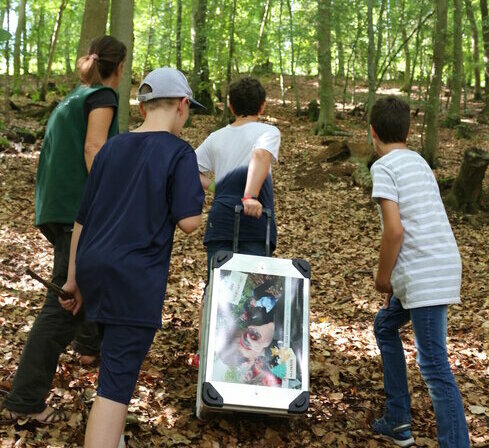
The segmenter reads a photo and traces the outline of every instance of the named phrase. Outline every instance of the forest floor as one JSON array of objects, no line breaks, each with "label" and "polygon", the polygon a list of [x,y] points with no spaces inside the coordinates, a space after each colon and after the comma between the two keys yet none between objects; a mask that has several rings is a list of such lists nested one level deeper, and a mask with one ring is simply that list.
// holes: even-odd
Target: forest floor
[{"label": "forest floor", "polygon": [[[384,401],[381,362],[372,329],[374,317],[382,304],[382,297],[375,291],[371,273],[376,266],[380,239],[380,226],[378,212],[367,191],[354,185],[351,175],[354,165],[350,160],[331,163],[317,162],[327,142],[345,138],[312,136],[313,124],[294,114],[292,90],[287,91],[285,108],[281,103],[277,80],[271,78],[268,84],[269,99],[264,119],[280,128],[282,135],[279,162],[273,168],[278,234],[277,257],[300,257],[309,261],[312,267],[310,321],[310,408],[305,415],[288,419],[264,417],[222,416],[206,422],[199,421],[194,414],[198,370],[189,364],[197,348],[198,330],[198,311],[206,274],[206,257],[203,242],[204,226],[190,237],[177,230],[163,315],[163,328],[157,335],[143,366],[129,412],[126,428],[130,447],[197,446],[207,448],[232,447],[382,447],[390,445],[372,436],[368,423],[381,413]],[[3,394],[10,388],[26,337],[44,301],[44,289],[24,274],[29,265],[48,279],[52,261],[52,249],[33,224],[35,176],[41,141],[32,144],[14,143],[0,154],[0,387]],[[478,447],[489,447],[489,221],[487,213],[470,216],[448,212],[463,260],[462,304],[449,307],[448,344],[449,358],[463,397],[472,445]],[[81,368],[78,355],[69,349],[62,355],[49,400],[54,406],[61,406],[72,414],[68,422],[47,427],[24,421],[0,425],[0,447],[81,447],[89,409],[95,396],[97,368]],[[412,399],[413,432],[419,446],[437,447],[435,421],[428,393],[416,366],[412,330],[409,325],[402,333],[405,348]],[[475,145],[488,148],[489,125],[476,121],[481,104],[469,103],[466,120],[472,139],[457,139],[453,130],[440,128],[440,167],[435,173],[438,178],[456,177],[465,148]],[[184,129],[183,137],[196,147],[217,125],[214,117],[194,116],[191,127]],[[349,141],[366,142],[366,121],[360,116],[350,115],[346,109],[337,125],[352,134]],[[317,80],[304,78],[298,81],[303,105],[317,96]],[[37,120],[26,118],[21,112],[12,112],[12,124],[37,130],[42,128]],[[420,149],[421,113],[413,118],[410,144],[413,149]],[[395,87],[385,85],[379,94],[396,93]],[[356,101],[364,101],[366,90],[358,89]],[[132,126],[140,119],[134,105]],[[21,107],[27,100],[13,98]],[[206,213],[213,198],[207,197]],[[489,188],[489,174],[484,187]]]}]

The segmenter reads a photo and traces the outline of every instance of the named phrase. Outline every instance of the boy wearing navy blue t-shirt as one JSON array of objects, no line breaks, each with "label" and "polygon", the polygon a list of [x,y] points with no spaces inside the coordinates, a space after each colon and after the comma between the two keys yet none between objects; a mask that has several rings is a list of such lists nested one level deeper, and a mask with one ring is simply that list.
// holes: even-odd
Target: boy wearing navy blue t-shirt
[{"label": "boy wearing navy blue t-shirt", "polygon": [[84,301],[87,319],[100,324],[102,341],[97,396],[89,417],[85,439],[85,447],[116,447],[123,431],[127,407],[134,390],[141,365],[153,340],[156,329],[161,327],[161,314],[167,279],[175,225],[188,234],[200,225],[204,194],[200,181],[196,156],[191,146],[178,137],[189,114],[189,107],[203,107],[192,98],[192,92],[184,75],[176,69],[162,68],[153,71],[144,79],[139,90],[140,110],[146,121],[136,130],[110,139],[95,158],[73,231],[67,284],[62,288],[74,294],[75,300],[61,302],[62,306],[76,314]]}]

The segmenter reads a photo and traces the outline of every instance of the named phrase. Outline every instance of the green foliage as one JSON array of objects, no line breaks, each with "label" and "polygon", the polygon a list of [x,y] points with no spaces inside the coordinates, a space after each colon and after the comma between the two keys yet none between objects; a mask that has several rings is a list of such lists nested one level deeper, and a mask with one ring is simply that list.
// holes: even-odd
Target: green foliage
[{"label": "green foliage", "polygon": [[10,145],[9,141],[5,136],[1,135],[0,136],[0,150],[4,150],[8,148]]},{"label": "green foliage", "polygon": [[[416,31],[420,17],[426,17],[433,9],[433,3],[428,0],[388,0],[383,16],[379,17],[381,0],[374,0],[373,16],[375,36],[382,38],[379,48],[377,77],[385,70],[384,80],[398,80],[405,67],[405,55],[402,49],[402,29],[409,38],[408,45],[411,62],[416,54],[416,65],[411,67],[415,81],[424,85],[431,75],[431,62],[433,54],[432,35],[436,19],[434,15],[424,22],[419,33],[419,48],[416,48]],[[281,49],[285,74],[290,74],[291,50],[288,0],[270,0],[270,7],[259,51],[257,47],[266,0],[242,0],[237,3],[234,31],[234,55],[232,63],[233,76],[250,72],[251,68],[256,67],[256,75],[279,71],[279,44]],[[137,82],[149,71],[159,66],[176,66],[177,0],[139,0],[135,3],[133,76]],[[359,0],[332,0],[333,9],[332,50],[332,73],[338,72],[340,42],[343,50],[345,76],[352,86],[352,78],[364,81],[367,77],[367,61],[368,41],[366,21],[367,2]],[[207,57],[214,91],[224,89],[229,51],[229,37],[233,1],[207,0],[206,36],[207,40]],[[296,74],[317,76],[318,71],[318,1],[290,0],[292,15]],[[35,74],[45,66],[60,0],[27,1],[26,19],[25,51],[29,72]],[[65,11],[53,65],[53,75],[66,74],[66,56],[71,68],[75,69],[77,45],[80,33],[85,2],[70,1]],[[193,68],[193,11],[195,0],[182,0],[181,45],[182,69],[188,76]],[[464,17],[463,24],[464,71],[468,82],[473,82],[474,59],[471,54],[471,28],[468,20]],[[449,9],[445,62],[449,65],[453,60],[453,11]],[[478,2],[472,2],[475,19],[480,31],[482,22]],[[0,42],[4,42],[14,32],[0,29]],[[479,46],[481,66],[483,65],[482,35]],[[12,2],[10,15],[15,15],[17,2]],[[451,71],[445,69],[444,82],[448,81]],[[61,95],[70,90],[69,86],[60,90]],[[38,65],[37,54],[42,59]]]},{"label": "green foliage", "polygon": [[4,42],[12,38],[12,34],[7,31],[7,30],[0,28],[0,43]]}]

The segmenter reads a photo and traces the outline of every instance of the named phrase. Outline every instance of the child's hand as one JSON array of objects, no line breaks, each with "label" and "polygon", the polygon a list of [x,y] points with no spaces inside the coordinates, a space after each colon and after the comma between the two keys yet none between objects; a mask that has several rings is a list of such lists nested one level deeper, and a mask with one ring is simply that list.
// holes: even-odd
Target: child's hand
[{"label": "child's hand", "polygon": [[69,280],[63,285],[62,289],[74,295],[74,299],[70,300],[63,300],[60,298],[58,298],[59,302],[63,309],[67,311],[71,311],[73,315],[77,314],[81,307],[83,302],[82,298],[81,293],[75,281],[71,281]]},{"label": "child's hand", "polygon": [[391,279],[383,278],[378,272],[375,279],[375,287],[378,292],[388,294],[392,294],[393,292],[392,286],[390,280]]},{"label": "child's hand", "polygon": [[243,213],[248,216],[252,216],[258,219],[261,217],[263,208],[262,204],[257,200],[256,199],[248,198],[250,199],[246,199],[242,200],[243,208]]}]

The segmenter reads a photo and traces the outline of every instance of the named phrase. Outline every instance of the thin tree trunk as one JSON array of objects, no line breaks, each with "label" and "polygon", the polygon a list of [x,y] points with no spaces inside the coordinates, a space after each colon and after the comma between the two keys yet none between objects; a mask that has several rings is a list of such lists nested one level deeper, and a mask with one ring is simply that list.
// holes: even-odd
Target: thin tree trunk
[{"label": "thin tree trunk", "polygon": [[331,15],[332,9],[331,4],[331,0],[318,0],[319,36],[319,52],[318,56],[320,69],[320,114],[314,130],[315,134],[320,135],[325,135],[333,133],[335,124],[334,107],[334,96],[332,76],[331,63]]},{"label": "thin tree trunk", "polygon": [[[291,69],[292,83],[294,94],[295,101],[296,105],[296,114],[300,116],[301,109],[299,93],[296,80],[295,67],[295,47],[294,43],[293,22],[293,16],[291,2],[290,0],[287,0],[287,3],[289,15],[289,37],[291,45]],[[334,108],[334,99],[333,101],[333,110]],[[334,111],[333,114],[334,117]]]},{"label": "thin tree trunk", "polygon": [[95,38],[105,34],[109,9],[109,0],[85,0],[85,4],[82,24],[79,43],[77,49],[77,59],[86,54],[88,50],[91,41]]},{"label": "thin tree trunk", "polygon": [[119,105],[118,112],[119,128],[121,132],[127,131],[129,127],[130,109],[130,102],[129,104],[132,82],[132,65],[134,41],[133,25],[134,7],[134,0],[112,0],[110,19],[110,34],[125,44],[127,49],[127,55],[124,65],[123,78],[119,86]]},{"label": "thin tree trunk", "polygon": [[151,48],[151,46],[153,38],[154,31],[153,27],[154,7],[154,0],[150,0],[150,24],[147,41],[147,47],[144,60],[143,67],[143,78],[147,72],[148,73],[149,69],[148,64],[148,58]]},{"label": "thin tree trunk", "polygon": [[271,4],[271,0],[266,0],[264,11],[261,22],[258,40],[257,43],[256,50],[255,61],[250,70],[250,74],[254,74],[253,73],[257,64],[262,43],[265,32],[266,24]]},{"label": "thin tree trunk", "polygon": [[[171,0],[169,2],[168,8],[165,13],[169,17],[168,24],[168,40],[170,43],[170,45],[165,45],[168,47],[167,49],[166,66],[171,66],[172,62],[172,57],[173,45],[172,41],[173,29],[173,13],[172,6],[173,4]],[[155,7],[155,17],[159,17],[158,9]],[[153,23],[153,38],[155,34],[154,23]]]},{"label": "thin tree trunk", "polygon": [[214,114],[214,105],[212,100],[211,87],[209,76],[209,70],[207,58],[206,18],[207,8],[207,0],[197,0],[193,16],[194,38],[194,67],[192,80],[193,92],[196,97],[208,110],[199,110],[199,113]]},{"label": "thin tree trunk", "polygon": [[[368,89],[367,112],[367,123],[370,124],[370,115],[371,109],[375,101],[375,95],[376,73],[377,69],[376,64],[374,44],[375,46],[373,23],[373,0],[368,0],[367,9],[367,23],[368,45]],[[369,144],[372,143],[372,139],[370,130],[370,126],[367,126],[368,132],[367,139]]]},{"label": "thin tree trunk", "polygon": [[[377,75],[381,52],[382,46],[382,32],[384,17],[384,13],[387,0],[382,0],[377,21],[377,44],[375,50],[375,39],[373,25],[373,0],[368,0],[367,11],[368,42],[368,89],[367,112],[367,123],[370,123],[370,113],[375,101],[377,86]],[[370,126],[367,126],[367,140],[370,145],[371,141]],[[388,64],[387,66],[383,73],[388,69]]]},{"label": "thin tree trunk", "polygon": [[38,85],[39,80],[44,78],[45,69],[44,60],[44,56],[42,46],[42,31],[44,28],[44,17],[45,11],[42,5],[39,12],[39,19],[37,29],[36,53],[37,69],[37,80],[36,84]]},{"label": "thin tree trunk", "polygon": [[224,106],[222,122],[223,127],[229,121],[228,99],[229,91],[229,86],[231,82],[232,65],[232,61],[234,56],[234,36],[235,18],[236,12],[237,0],[233,0],[233,4],[232,9],[229,36],[229,49],[227,65],[226,72],[226,93],[224,101]]},{"label": "thin tree trunk", "polygon": [[47,86],[52,67],[59,33],[61,26],[63,13],[67,3],[67,0],[61,0],[60,8],[59,9],[56,23],[51,40],[50,50],[47,65],[42,84],[40,92],[40,98],[43,102],[46,100]]},{"label": "thin tree trunk", "polygon": [[[406,91],[408,96],[408,100],[410,100],[412,89],[416,68],[419,53],[420,49],[421,39],[422,25],[421,27],[422,22],[423,10],[424,9],[420,8],[417,27],[415,45],[415,51],[413,59],[412,70],[412,74],[409,79],[409,83],[406,88],[405,92]],[[422,77],[422,65],[420,68],[420,77]]]},{"label": "thin tree trunk", "polygon": [[14,91],[20,90],[21,84],[20,72],[21,64],[21,52],[22,34],[24,29],[25,21],[26,0],[19,0],[18,12],[17,13],[18,18],[16,31],[15,36],[13,59],[14,64],[13,85]]},{"label": "thin tree trunk", "polygon": [[65,68],[66,74],[69,78],[73,76],[73,71],[71,66],[70,55],[70,29],[67,25],[64,28],[64,50]]},{"label": "thin tree trunk", "polygon": [[429,91],[429,97],[426,106],[425,118],[426,126],[426,130],[422,154],[425,159],[432,168],[438,167],[438,135],[439,97],[441,89],[447,29],[447,0],[436,0],[435,6],[437,19],[435,27],[433,47],[433,60],[434,72]]},{"label": "thin tree trunk", "polygon": [[181,36],[182,14],[182,0],[177,0],[177,13],[176,36],[176,65],[178,70],[182,70],[182,66],[181,45]]},{"label": "thin tree trunk", "polygon": [[282,105],[285,106],[286,104],[285,100],[284,77],[283,61],[282,52],[282,28],[283,6],[283,0],[280,0],[279,24],[278,31],[278,51],[279,59],[280,77],[280,81],[281,97]]},{"label": "thin tree trunk", "polygon": [[448,127],[453,127],[459,124],[461,120],[460,113],[460,107],[463,78],[463,60],[462,37],[462,0],[453,0],[454,9],[453,16],[453,64],[452,81],[451,96],[452,100],[450,110],[448,114],[447,123]]},{"label": "thin tree trunk", "polygon": [[[357,11],[357,27],[355,39],[352,46],[351,52],[347,61],[346,74],[342,97],[343,109],[345,109],[346,97],[348,85],[350,70],[350,66],[352,59],[355,55],[357,50],[357,45],[360,38],[362,32],[361,19],[361,15],[360,11],[358,7],[358,0],[354,3]],[[352,72],[352,80],[354,80],[355,74],[354,76],[355,68],[353,63]]]},{"label": "thin tree trunk", "polygon": [[475,18],[471,0],[465,0],[466,13],[470,24],[472,37],[472,49],[474,65],[475,90],[474,95],[474,100],[482,100],[481,85],[481,73],[480,66],[479,43],[479,37],[477,24]]},{"label": "thin tree trunk", "polygon": [[24,20],[23,39],[22,63],[23,67],[24,76],[25,76],[29,74],[29,62],[30,60],[29,53],[27,45],[28,37],[27,32],[27,28],[26,24],[27,20]]},{"label": "thin tree trunk", "polygon": [[411,57],[409,47],[409,41],[407,37],[406,27],[402,24],[405,24],[406,18],[406,7],[405,0],[403,0],[401,8],[402,8],[402,21],[401,30],[402,38],[404,43],[403,47],[404,51],[405,66],[404,73],[404,83],[400,90],[407,91],[409,85],[411,81]]},{"label": "thin tree trunk", "polygon": [[5,54],[6,68],[5,77],[4,100],[4,114],[5,124],[10,124],[10,71],[9,67],[10,59],[10,25],[9,27],[10,19],[10,0],[6,0],[6,8],[5,6],[7,23],[6,29],[8,34],[5,44]]},{"label": "thin tree trunk", "polygon": [[489,112],[489,21],[487,0],[480,0],[480,4],[482,23],[482,30],[484,53],[484,65],[485,83],[484,96],[485,106],[482,112],[488,114]]},{"label": "thin tree trunk", "polygon": [[341,11],[339,9],[338,4],[338,0],[335,0],[333,4],[334,14],[335,40],[338,56],[338,63],[337,78],[342,79],[345,77],[345,64],[344,49],[343,45],[341,29],[340,24]]}]

